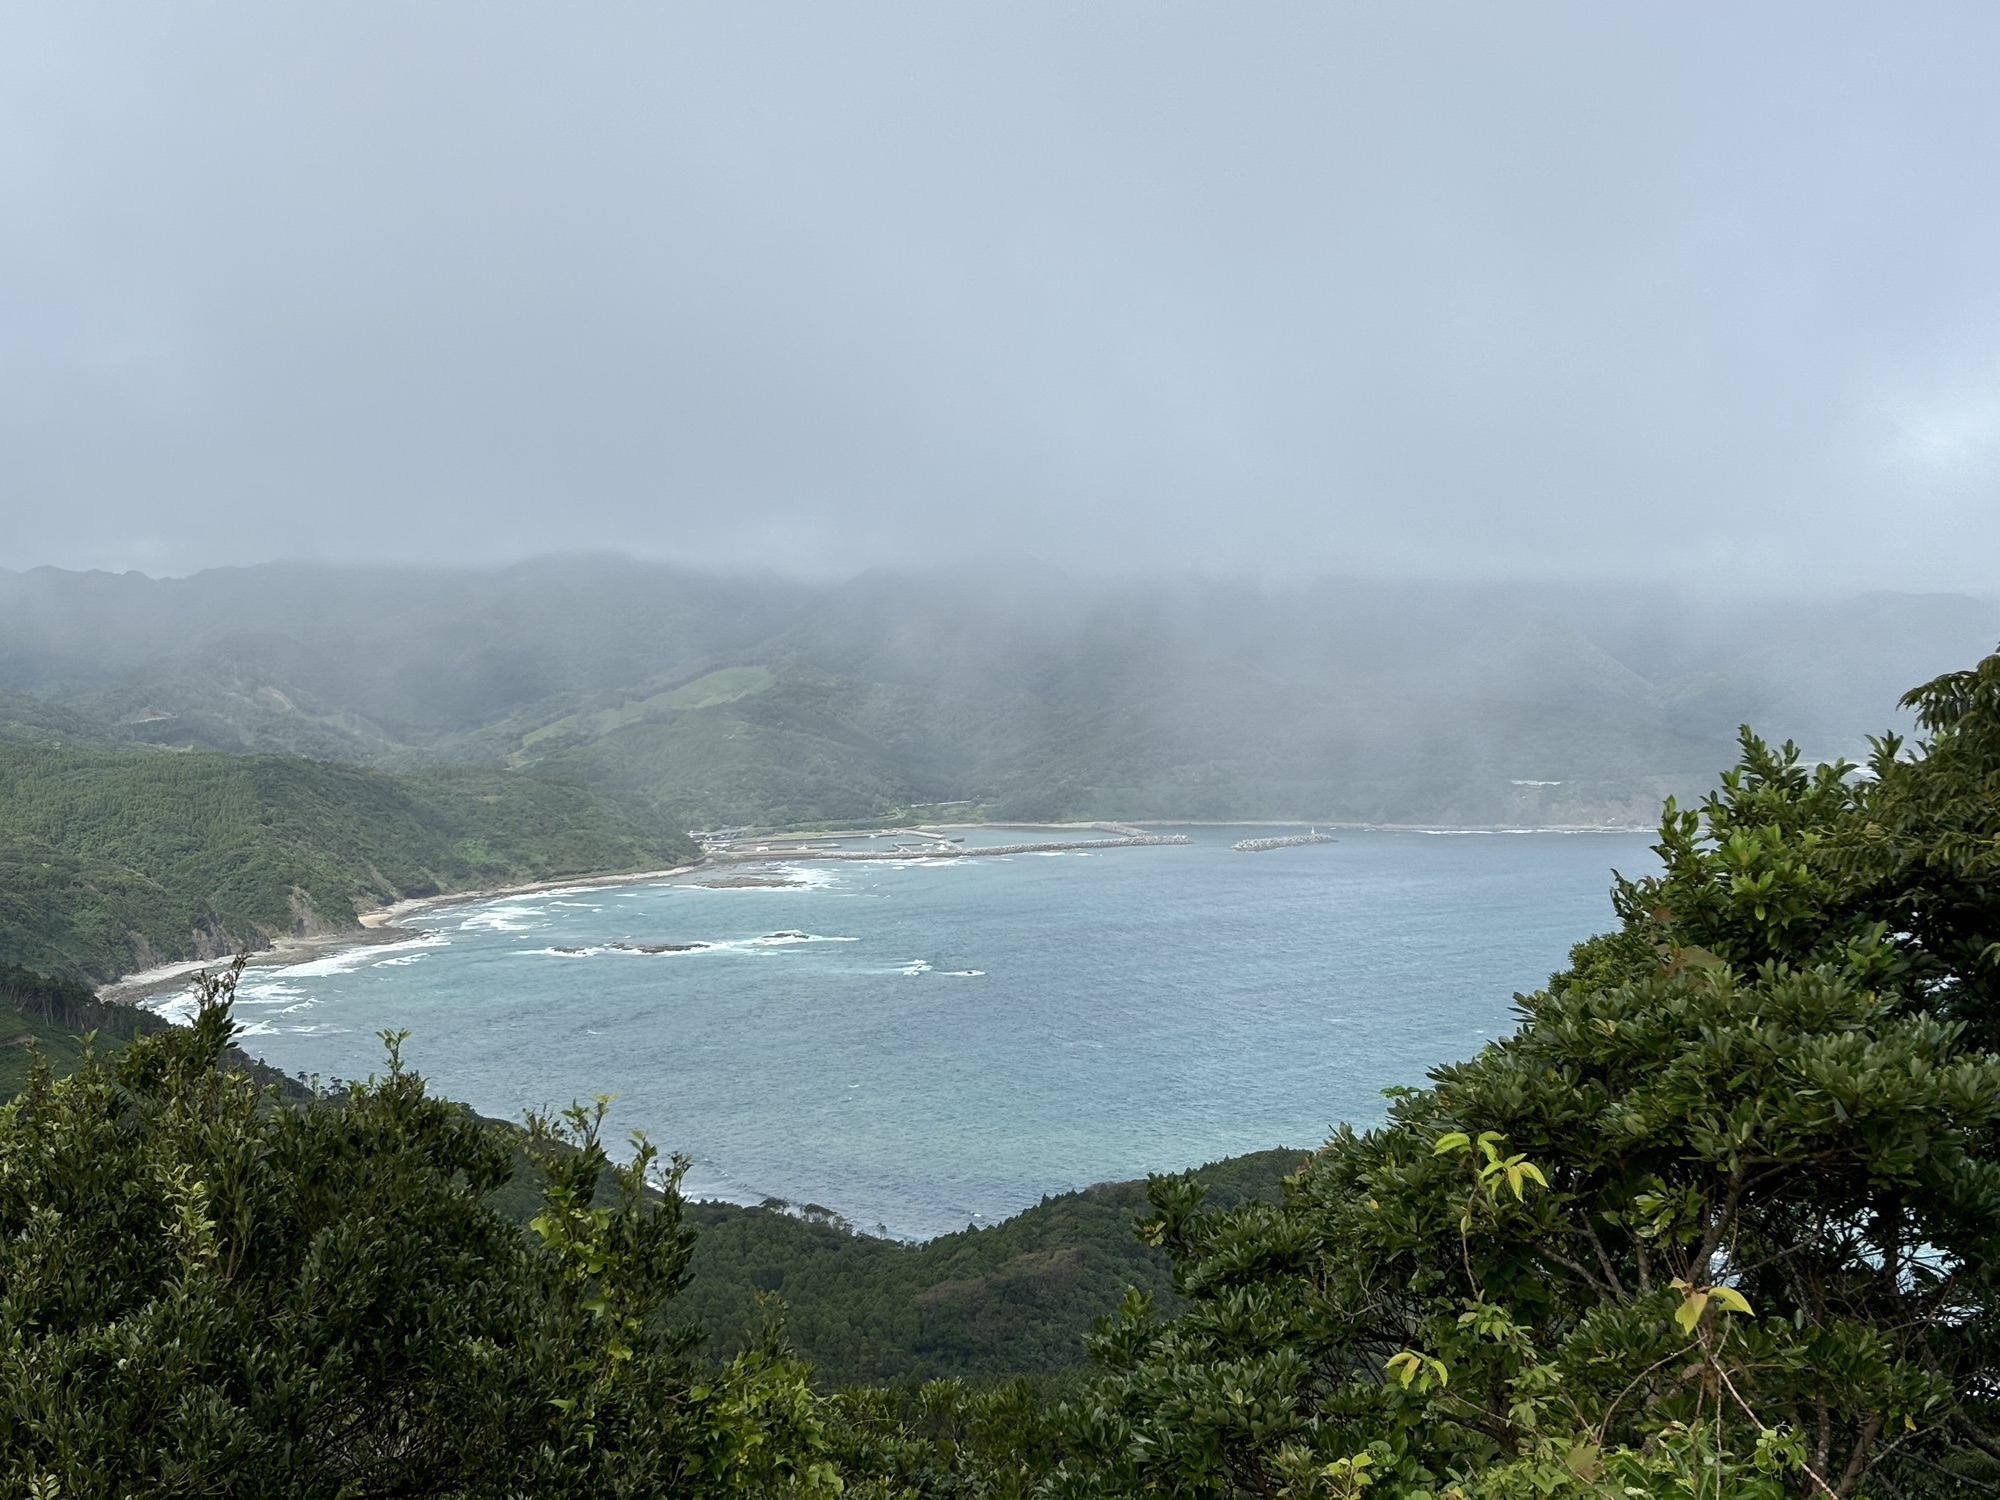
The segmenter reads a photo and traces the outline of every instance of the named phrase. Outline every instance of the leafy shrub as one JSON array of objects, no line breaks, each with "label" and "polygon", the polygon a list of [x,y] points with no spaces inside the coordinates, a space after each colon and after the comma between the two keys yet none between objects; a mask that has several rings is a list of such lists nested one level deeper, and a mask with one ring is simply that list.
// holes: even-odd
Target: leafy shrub
[{"label": "leafy shrub", "polygon": [[677,1160],[649,1185],[656,1158],[642,1141],[630,1165],[611,1166],[598,1135],[603,1108],[532,1123],[530,1153],[548,1182],[533,1231],[525,1234],[485,1202],[508,1172],[510,1144],[457,1105],[431,1097],[390,1046],[388,1073],[299,1109],[218,1066],[230,1039],[230,974],[210,980],[194,1026],[133,1039],[112,1070],[94,1058],[60,1081],[43,1069],[0,1114],[0,1485],[12,1493],[73,1497],[149,1494],[420,1495],[640,1495],[824,1490],[833,1486],[804,1369],[772,1347],[750,1350],[719,1370],[696,1361],[686,1336],[665,1331],[665,1310],[684,1283],[692,1236],[681,1224]]}]

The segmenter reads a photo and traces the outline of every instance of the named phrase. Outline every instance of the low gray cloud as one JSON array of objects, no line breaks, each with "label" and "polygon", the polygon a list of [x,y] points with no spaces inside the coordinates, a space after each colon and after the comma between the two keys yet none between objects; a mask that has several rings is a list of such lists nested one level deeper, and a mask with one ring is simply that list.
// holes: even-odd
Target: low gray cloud
[{"label": "low gray cloud", "polygon": [[290,555],[481,562],[579,546],[825,573],[1000,555],[1111,568],[1655,577],[1727,585],[1989,588],[2000,545],[2000,200],[1990,191],[2000,132],[2000,14],[1987,7],[1464,5],[557,6],[347,4],[9,7],[0,34],[0,562],[170,570]]}]

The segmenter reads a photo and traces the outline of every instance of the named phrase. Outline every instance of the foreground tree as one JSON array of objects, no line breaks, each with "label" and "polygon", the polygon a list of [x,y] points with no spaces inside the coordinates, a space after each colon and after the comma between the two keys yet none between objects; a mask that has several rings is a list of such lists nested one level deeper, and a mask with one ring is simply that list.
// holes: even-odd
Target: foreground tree
[{"label": "foreground tree", "polygon": [[661,1315],[685,1281],[692,1234],[681,1226],[677,1162],[659,1191],[646,1180],[655,1158],[642,1141],[630,1165],[611,1166],[599,1137],[603,1107],[533,1124],[527,1148],[547,1181],[542,1210],[526,1234],[485,1202],[509,1174],[512,1144],[457,1105],[430,1097],[390,1044],[389,1073],[310,1107],[292,1108],[219,1066],[229,1041],[232,975],[211,979],[193,1027],[134,1040],[112,1069],[95,1060],[58,1082],[44,1070],[0,1114],[0,1489],[33,1496],[192,1495],[632,1495],[814,1492],[836,1488],[803,1369],[768,1347],[709,1370]]},{"label": "foreground tree", "polygon": [[1084,1455],[1065,1475],[1075,1489],[1274,1495],[1936,1495],[2000,1491],[1993,1407],[2000,1210],[1996,880],[2000,870],[2000,657],[1911,694],[1925,737],[1911,753],[1885,740],[1863,779],[1845,764],[1808,771],[1745,731],[1742,761],[1698,811],[1665,810],[1661,876],[1617,885],[1618,930],[1580,946],[1545,991],[1523,998],[1518,1032],[1396,1100],[1382,1129],[1340,1133],[1289,1181],[1284,1202],[1204,1215],[1188,1183],[1156,1179],[1148,1235],[1171,1250],[1188,1312],[1162,1325],[1134,1298],[1095,1342],[1111,1374],[1080,1418]]}]

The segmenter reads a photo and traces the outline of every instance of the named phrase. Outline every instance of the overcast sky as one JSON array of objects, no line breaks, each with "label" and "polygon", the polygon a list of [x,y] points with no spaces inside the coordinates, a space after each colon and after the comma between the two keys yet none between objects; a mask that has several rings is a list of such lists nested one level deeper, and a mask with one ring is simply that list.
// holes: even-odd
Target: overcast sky
[{"label": "overcast sky", "polygon": [[1110,4],[198,4],[111,6],[0,6],[0,563],[169,571],[295,555],[485,562],[582,547],[822,573],[1012,554],[1114,568],[1656,577],[1732,585],[2000,588],[2000,7],[1977,5]]}]

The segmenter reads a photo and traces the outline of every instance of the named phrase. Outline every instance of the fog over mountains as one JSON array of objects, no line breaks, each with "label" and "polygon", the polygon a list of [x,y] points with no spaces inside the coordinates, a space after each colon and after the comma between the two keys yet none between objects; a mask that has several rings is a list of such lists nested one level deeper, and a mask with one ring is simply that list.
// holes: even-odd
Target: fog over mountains
[{"label": "fog over mountains", "polygon": [[587,786],[703,826],[986,814],[999,818],[1302,819],[1465,825],[1649,823],[1663,794],[1698,792],[1730,758],[1739,722],[1823,756],[1861,754],[1867,734],[1900,725],[1894,699],[1920,680],[1969,663],[2000,639],[2000,604],[1959,595],[1870,594],[1842,600],[1716,603],[1658,588],[1325,580],[1288,586],[1163,579],[1089,583],[1026,569],[966,575],[871,572],[836,585],[705,573],[608,556],[547,558],[496,571],[278,564],[167,579],[46,569],[0,574],[0,737],[94,745],[276,752],[397,769],[482,764]]}]

